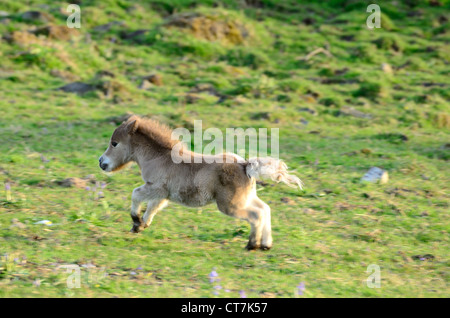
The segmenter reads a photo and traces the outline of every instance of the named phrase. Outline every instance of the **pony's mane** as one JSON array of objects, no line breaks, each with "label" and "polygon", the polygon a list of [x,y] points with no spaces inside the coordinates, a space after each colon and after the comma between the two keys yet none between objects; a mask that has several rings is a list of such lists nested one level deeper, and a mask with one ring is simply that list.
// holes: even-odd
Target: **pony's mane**
[{"label": "pony's mane", "polygon": [[136,115],[132,115],[134,116],[129,117],[126,123],[129,123],[137,119],[137,128],[136,132],[139,132],[143,135],[162,147],[168,149],[172,149],[174,145],[180,141],[171,139],[172,129],[165,125],[153,119],[140,117]]}]

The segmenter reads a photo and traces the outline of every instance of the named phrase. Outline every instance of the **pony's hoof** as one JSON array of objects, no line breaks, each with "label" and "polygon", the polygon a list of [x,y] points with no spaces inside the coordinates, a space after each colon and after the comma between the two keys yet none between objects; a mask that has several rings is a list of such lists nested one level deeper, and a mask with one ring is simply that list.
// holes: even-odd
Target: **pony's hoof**
[{"label": "pony's hoof", "polygon": [[263,245],[259,248],[264,251],[270,250],[272,246],[265,246]]},{"label": "pony's hoof", "polygon": [[259,247],[259,246],[252,244],[248,243],[245,248],[245,249],[249,251],[258,249]]},{"label": "pony's hoof", "polygon": [[133,226],[131,230],[130,229],[130,233],[137,233],[141,232],[144,228],[141,226]]}]

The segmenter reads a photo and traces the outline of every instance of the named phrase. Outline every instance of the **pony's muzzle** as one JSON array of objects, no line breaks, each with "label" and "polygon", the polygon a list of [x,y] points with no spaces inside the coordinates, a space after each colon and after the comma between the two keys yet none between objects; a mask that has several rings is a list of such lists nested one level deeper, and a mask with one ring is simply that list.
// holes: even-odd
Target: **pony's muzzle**
[{"label": "pony's muzzle", "polygon": [[99,165],[102,170],[106,170],[108,166],[108,164],[103,162],[103,157],[102,155],[99,159]]}]

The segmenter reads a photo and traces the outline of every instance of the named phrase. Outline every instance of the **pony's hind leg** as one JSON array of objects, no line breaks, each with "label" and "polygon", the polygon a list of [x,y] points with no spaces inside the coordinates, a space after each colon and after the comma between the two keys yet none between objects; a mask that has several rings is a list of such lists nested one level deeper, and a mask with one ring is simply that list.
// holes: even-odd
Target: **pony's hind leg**
[{"label": "pony's hind leg", "polygon": [[269,206],[267,204],[257,197],[254,200],[254,204],[261,208],[262,209],[263,217],[263,221],[262,236],[260,249],[267,250],[272,247],[272,242],[273,242],[271,230],[271,210]]},{"label": "pony's hind leg", "polygon": [[[246,220],[250,223],[251,229],[249,240],[246,248],[250,250],[259,248],[264,249],[268,249],[272,246],[272,242],[270,222],[270,207],[257,197],[256,190],[256,186],[255,182],[250,181],[246,175],[245,175],[241,184],[235,184],[231,187],[227,186],[228,187],[219,188],[216,192],[216,200],[219,210],[223,213],[230,216]],[[245,186],[241,186],[243,182]]]},{"label": "pony's hind leg", "polygon": [[261,209],[253,207],[248,207],[250,208],[245,209],[245,214],[247,215],[246,220],[250,223],[251,231],[248,243],[245,249],[251,250],[256,249],[261,247],[261,243],[263,231],[264,219],[263,211]]},{"label": "pony's hind leg", "polygon": [[[249,221],[252,227],[252,234],[251,232],[248,248],[260,248],[263,250],[269,250],[272,246],[271,222],[270,207],[255,195],[251,200],[248,205],[246,209],[249,215]],[[256,244],[253,243],[255,240]]]},{"label": "pony's hind leg", "polygon": [[246,247],[249,250],[260,248],[263,235],[263,231],[265,222],[265,214],[264,209],[255,202],[244,197],[243,196],[239,202],[233,202],[217,200],[219,210],[225,214],[234,217],[248,221],[250,223],[251,229],[250,235],[248,243]]},{"label": "pony's hind leg", "polygon": [[226,214],[234,217],[248,221],[251,227],[251,230],[248,243],[246,247],[247,250],[252,250],[260,248],[263,234],[264,218],[264,210],[254,206],[250,206],[242,209],[237,209],[229,208],[225,210],[228,212],[224,212],[221,208],[220,210]]}]

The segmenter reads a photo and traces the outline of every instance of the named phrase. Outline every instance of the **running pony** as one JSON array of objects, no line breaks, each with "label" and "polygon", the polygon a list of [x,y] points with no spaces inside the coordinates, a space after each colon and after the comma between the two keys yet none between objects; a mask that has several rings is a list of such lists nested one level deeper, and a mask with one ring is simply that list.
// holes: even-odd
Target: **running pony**
[{"label": "running pony", "polygon": [[[212,156],[216,158],[220,157],[224,160],[205,160],[213,157],[191,152],[184,146],[174,155],[193,160],[173,160],[173,149],[181,141],[172,139],[172,130],[154,120],[143,118],[133,115],[119,126],[113,133],[107,149],[99,159],[99,167],[106,172],[113,172],[121,169],[131,162],[136,162],[141,170],[141,174],[145,184],[133,190],[132,195],[131,216],[133,223],[131,232],[138,233],[150,225],[157,212],[167,205],[169,201],[175,202],[190,207],[199,207],[215,202],[219,210],[227,215],[248,221],[251,226],[251,232],[246,248],[250,250],[259,248],[265,250],[272,248],[271,219],[271,208],[256,195],[256,179],[263,178],[268,178],[278,182],[283,182],[290,186],[301,188],[302,184],[300,178],[288,173],[286,164],[280,160],[268,157],[259,157],[246,160],[234,154],[228,153]],[[144,201],[148,203],[146,212],[141,216],[141,205]]]}]

